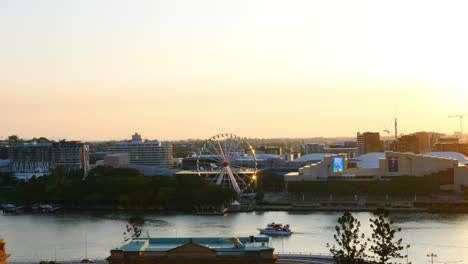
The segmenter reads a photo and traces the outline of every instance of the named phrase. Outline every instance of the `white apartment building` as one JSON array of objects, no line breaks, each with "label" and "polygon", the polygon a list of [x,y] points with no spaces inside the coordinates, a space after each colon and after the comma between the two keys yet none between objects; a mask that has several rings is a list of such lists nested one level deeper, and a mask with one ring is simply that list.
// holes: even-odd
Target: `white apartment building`
[{"label": "white apartment building", "polygon": [[170,168],[172,163],[173,154],[173,150],[172,145],[164,145],[156,140],[150,140],[143,141],[140,135],[136,134],[132,136],[132,141],[122,141],[111,147],[108,150],[109,153],[127,153],[130,157],[130,164],[134,165],[155,166],[163,168]]}]

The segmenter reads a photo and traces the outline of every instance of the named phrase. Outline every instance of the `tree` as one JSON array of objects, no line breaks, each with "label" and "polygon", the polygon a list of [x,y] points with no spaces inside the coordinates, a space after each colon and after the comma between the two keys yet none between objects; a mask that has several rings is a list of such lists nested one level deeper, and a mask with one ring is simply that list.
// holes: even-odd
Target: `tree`
[{"label": "tree", "polygon": [[374,219],[370,219],[371,223],[371,227],[373,231],[371,240],[369,237],[368,241],[373,243],[370,248],[370,252],[371,252],[375,255],[372,257],[377,259],[377,263],[382,264],[391,263],[390,260],[408,257],[405,255],[401,255],[400,252],[405,248],[402,244],[402,239],[395,240],[395,234],[401,231],[401,228],[392,228],[393,222],[388,216],[388,212],[384,209],[379,209],[373,214],[378,217]]},{"label": "tree", "polygon": [[20,138],[16,135],[12,135],[8,137],[8,142],[11,143],[16,143],[20,141]]},{"label": "tree", "polygon": [[4,186],[2,185],[9,186],[13,186],[17,184],[18,183],[18,179],[15,177],[14,177],[12,173],[8,173],[0,172],[0,186]]},{"label": "tree", "polygon": [[[336,233],[334,236],[334,238],[338,246],[338,249],[334,244],[330,249],[330,251],[333,256],[336,263],[341,264],[358,264],[365,263],[364,259],[366,256],[365,251],[367,246],[366,242],[361,241],[361,239],[364,239],[364,234],[360,234],[359,229],[361,224],[350,212],[346,211],[338,220],[339,225],[335,227]],[[331,246],[327,244],[327,248]]]},{"label": "tree", "polygon": [[128,241],[132,239],[141,237],[143,231],[143,227],[145,223],[144,219],[139,217],[131,217],[128,221],[127,225],[126,226],[126,230],[124,233],[124,242]]}]

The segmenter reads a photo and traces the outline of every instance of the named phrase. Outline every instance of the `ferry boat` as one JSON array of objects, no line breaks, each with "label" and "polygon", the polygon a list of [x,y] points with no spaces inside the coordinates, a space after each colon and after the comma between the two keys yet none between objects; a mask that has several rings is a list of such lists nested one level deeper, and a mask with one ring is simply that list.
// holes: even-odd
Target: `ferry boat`
[{"label": "ferry boat", "polygon": [[4,214],[15,214],[23,211],[24,210],[24,206],[17,206],[13,204],[2,204],[1,207]]},{"label": "ferry boat", "polygon": [[259,228],[258,230],[259,230],[261,234],[270,235],[291,235],[293,232],[288,224],[284,225],[275,223],[274,222],[272,223],[267,225],[267,227],[262,229]]},{"label": "ferry boat", "polygon": [[37,204],[39,205],[35,205],[32,207],[33,211],[43,213],[51,213],[61,209],[59,206],[52,205],[48,204]]}]

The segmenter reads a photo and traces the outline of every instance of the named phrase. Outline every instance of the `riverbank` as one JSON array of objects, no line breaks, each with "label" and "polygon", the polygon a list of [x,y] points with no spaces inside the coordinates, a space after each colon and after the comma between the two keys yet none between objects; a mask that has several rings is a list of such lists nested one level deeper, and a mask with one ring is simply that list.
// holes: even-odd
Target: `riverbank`
[{"label": "riverbank", "polygon": [[[373,205],[328,205],[306,204],[258,204],[247,207],[231,208],[225,213],[265,212],[341,212],[345,211],[356,212],[373,212],[379,208],[384,208],[390,212],[410,212],[417,213],[422,212],[442,214],[468,214],[468,203],[442,203],[420,204],[417,206],[409,206],[401,207],[389,205],[387,206],[381,205],[377,206]],[[171,210],[163,208],[148,207],[108,206],[64,206],[58,205],[62,208],[55,212],[64,213],[95,212],[122,212],[145,213],[172,214],[182,214],[197,215],[196,210]],[[28,212],[35,212],[31,210],[23,210],[18,213]],[[40,214],[49,214],[54,212]]]},{"label": "riverbank", "polygon": [[341,212],[345,211],[356,212],[373,212],[379,208],[384,208],[391,212],[429,212],[428,208],[419,208],[415,207],[405,208],[383,207],[356,206],[303,206],[305,205],[298,206],[294,205],[286,206],[278,206],[266,205],[264,206],[255,206],[251,211],[261,211],[265,212],[270,211],[300,212]]}]

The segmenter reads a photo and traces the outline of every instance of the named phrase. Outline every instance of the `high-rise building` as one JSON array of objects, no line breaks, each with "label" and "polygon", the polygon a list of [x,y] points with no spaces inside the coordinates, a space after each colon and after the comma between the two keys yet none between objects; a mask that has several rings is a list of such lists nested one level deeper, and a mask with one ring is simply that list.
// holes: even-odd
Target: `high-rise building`
[{"label": "high-rise building", "polygon": [[138,133],[134,133],[136,134],[132,135],[132,140],[130,141],[135,142],[141,142],[143,141],[141,135],[138,134]]},{"label": "high-rise building", "polygon": [[164,145],[159,142],[155,140],[151,141],[142,141],[140,136],[136,134],[132,136],[132,141],[122,141],[113,146],[111,146],[108,150],[109,153],[128,153],[130,157],[130,164],[135,165],[153,166],[157,166],[163,168],[170,168],[172,163],[173,151],[172,145]]},{"label": "high-rise building", "polygon": [[54,168],[54,156],[52,143],[45,143],[27,142],[22,143],[18,143],[14,144],[9,147],[8,155],[10,160],[9,166],[9,170],[14,173],[31,173],[37,176],[41,176],[48,173],[52,169]]},{"label": "high-rise building", "polygon": [[9,167],[9,171],[18,174],[24,174],[25,179],[32,175],[41,176],[49,173],[49,171],[57,166],[63,166],[70,170],[84,169],[85,173],[89,170],[89,146],[78,141],[60,141],[58,142],[45,142],[41,143],[33,142],[25,142],[13,144],[9,147],[8,154],[10,160]]},{"label": "high-rise building", "polygon": [[83,169],[86,173],[89,169],[89,145],[84,144],[78,141],[61,141],[53,143],[54,162],[54,166],[64,166],[68,169],[73,170]]},{"label": "high-rise building", "polygon": [[377,132],[371,132],[359,133],[358,131],[357,136],[357,156],[362,155],[367,153],[376,152],[382,152],[383,150],[383,145],[380,139],[380,134]]},{"label": "high-rise building", "polygon": [[418,132],[412,134],[401,136],[396,144],[392,149],[399,152],[410,152],[420,154],[432,151],[436,143],[440,139],[440,134],[432,132]]}]

